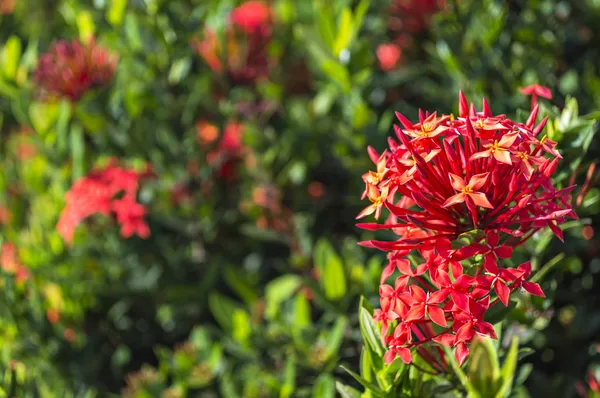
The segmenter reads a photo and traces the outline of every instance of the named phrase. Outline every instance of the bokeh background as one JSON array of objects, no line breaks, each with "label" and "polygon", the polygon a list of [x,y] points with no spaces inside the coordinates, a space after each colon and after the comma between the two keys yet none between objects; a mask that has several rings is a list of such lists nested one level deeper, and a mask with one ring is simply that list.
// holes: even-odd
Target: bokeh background
[{"label": "bokeh background", "polygon": [[[600,193],[595,165],[600,156],[595,120],[600,102],[600,0],[263,0],[0,0],[0,266],[0,390],[6,397],[81,397],[121,395],[136,397],[286,397],[335,397],[335,380],[353,384],[339,364],[358,369],[361,341],[356,313],[360,296],[376,301],[384,254],[358,247],[356,241],[373,236],[355,227],[355,216],[363,208],[361,175],[374,167],[367,153],[367,145],[383,150],[397,110],[415,121],[419,108],[455,113],[459,88],[476,104],[486,96],[494,112],[526,117],[532,100],[518,89],[534,84],[550,87],[552,99],[538,99],[545,112],[554,117],[550,133],[565,157],[558,179],[578,183],[573,200],[581,221],[565,225],[565,244],[544,233],[528,249],[535,268],[544,270],[545,299],[536,298],[509,313],[509,327],[531,351],[519,362],[520,382],[532,397],[570,397],[600,386],[587,378],[598,358],[600,323],[600,262],[597,236]],[[101,204],[88,187],[77,190],[73,182],[107,166],[116,172],[117,191],[126,190],[123,213],[99,214]]]}]

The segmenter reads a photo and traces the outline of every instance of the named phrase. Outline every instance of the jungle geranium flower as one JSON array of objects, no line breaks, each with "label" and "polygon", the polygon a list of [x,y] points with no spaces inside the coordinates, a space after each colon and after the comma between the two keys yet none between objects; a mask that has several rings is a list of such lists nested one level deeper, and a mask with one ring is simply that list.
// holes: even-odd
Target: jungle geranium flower
[{"label": "jungle geranium flower", "polygon": [[244,129],[242,124],[235,122],[229,122],[225,127],[221,138],[214,149],[207,154],[206,159],[207,163],[212,166],[217,167],[217,174],[226,179],[230,179],[235,177],[236,168],[244,153],[245,149],[242,141]]},{"label": "jungle geranium flower", "polygon": [[532,97],[531,105],[532,109],[537,105],[537,101],[538,97],[540,97],[548,99],[552,99],[552,93],[550,88],[542,86],[538,84],[534,84],[527,86],[520,89],[521,93],[528,96]]},{"label": "jungle geranium flower", "polygon": [[264,33],[261,31],[269,29],[271,14],[270,6],[261,1],[247,1],[233,10],[231,14],[231,20],[233,24],[243,29],[250,34],[257,32]]},{"label": "jungle geranium flower", "polygon": [[75,40],[70,43],[65,41],[59,41],[52,46],[49,51],[41,57],[34,75],[34,79],[44,94],[68,98],[72,101],[77,101],[90,89],[106,85],[112,78],[115,73],[118,57],[107,50],[95,44],[94,39],[85,45]]},{"label": "jungle geranium flower", "polygon": [[271,38],[271,11],[267,5],[259,1],[249,1],[234,9],[230,17],[230,24],[225,28],[224,41],[219,40],[217,32],[209,28],[205,30],[203,39],[194,39],[190,43],[215,73],[225,73],[233,84],[250,84],[268,76],[272,63],[267,51]]},{"label": "jungle geranium flower", "polygon": [[[136,201],[136,197],[139,187],[139,181],[148,173],[129,170],[116,166],[114,162],[106,167],[92,171],[89,175],[77,180],[66,195],[66,205],[62,212],[56,228],[60,234],[68,243],[72,242],[75,230],[80,223],[89,217],[97,213],[107,216],[114,215],[121,226],[121,235],[126,238],[136,234],[142,238],[147,238],[151,233],[144,219],[145,213],[145,207]],[[115,197],[123,193],[122,199]]]},{"label": "jungle geranium flower", "polygon": [[379,62],[380,68],[384,71],[389,71],[394,69],[397,65],[401,57],[402,51],[398,45],[390,43],[385,44],[381,44],[377,49],[376,55]]},{"label": "jungle geranium flower", "polygon": [[404,47],[411,41],[413,36],[422,32],[428,28],[433,14],[445,7],[445,0],[392,0],[389,10],[388,28],[393,33],[398,44]]},{"label": "jungle geranium flower", "polygon": [[[397,356],[410,363],[414,351],[439,372],[445,366],[434,359],[440,357],[431,345],[439,344],[456,347],[455,354],[460,364],[467,359],[469,345],[475,336],[496,338],[493,327],[483,320],[487,311],[493,305],[508,305],[512,293],[518,290],[545,297],[539,285],[528,280],[531,273],[530,262],[512,268],[503,261],[512,256],[513,249],[547,226],[562,240],[559,224],[567,218],[577,218],[569,204],[572,186],[559,190],[553,187],[551,178],[560,156],[556,143],[540,137],[547,118],[536,125],[538,106],[534,107],[526,123],[515,122],[503,115],[493,115],[486,100],[480,113],[460,92],[458,117],[419,111],[419,123],[414,124],[401,114],[396,114],[403,128],[395,126],[396,140],[389,138],[389,148],[380,154],[369,146],[368,153],[378,170],[362,174],[366,189],[364,194],[372,203],[357,215],[361,218],[373,214],[377,220],[385,212],[390,212],[383,223],[360,223],[361,228],[375,231],[388,228],[399,237],[394,241],[370,240],[360,244],[388,252],[388,264],[381,273],[380,306],[375,317],[382,325],[382,334],[390,349],[385,357],[388,364]],[[400,274],[391,287],[386,282],[396,271]]]}]

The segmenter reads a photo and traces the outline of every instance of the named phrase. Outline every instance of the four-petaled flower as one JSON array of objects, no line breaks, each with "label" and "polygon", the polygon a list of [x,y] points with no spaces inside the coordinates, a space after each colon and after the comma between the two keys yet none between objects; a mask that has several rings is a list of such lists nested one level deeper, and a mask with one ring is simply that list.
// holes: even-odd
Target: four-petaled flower
[{"label": "four-petaled flower", "polygon": [[463,178],[452,173],[449,173],[452,187],[459,193],[452,196],[447,199],[442,206],[444,208],[456,205],[457,204],[465,202],[467,198],[473,202],[477,206],[493,209],[493,207],[484,193],[477,191],[484,186],[488,179],[489,173],[484,173],[473,175],[470,179],[468,184],[466,184]]}]

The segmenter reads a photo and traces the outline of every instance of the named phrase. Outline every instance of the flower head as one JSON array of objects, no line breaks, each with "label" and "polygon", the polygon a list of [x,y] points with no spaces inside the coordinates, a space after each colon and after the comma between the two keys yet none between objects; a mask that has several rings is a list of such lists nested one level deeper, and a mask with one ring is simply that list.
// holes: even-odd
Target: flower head
[{"label": "flower head", "polygon": [[[136,234],[142,238],[148,238],[150,231],[144,219],[145,213],[145,208],[135,200],[139,186],[139,180],[146,174],[112,165],[96,170],[88,175],[77,180],[66,195],[66,205],[62,212],[56,228],[66,242],[72,242],[75,230],[80,223],[87,218],[97,213],[107,216],[114,215],[121,226],[121,235],[126,238]],[[123,193],[121,199],[115,197]]]},{"label": "flower head", "polygon": [[216,31],[209,28],[205,30],[203,39],[193,39],[191,44],[197,52],[215,73],[225,73],[232,83],[239,84],[250,84],[268,76],[272,64],[267,51],[271,38],[271,10],[266,4],[260,1],[248,1],[233,10],[230,16],[231,24],[225,28],[224,41],[220,39]]},{"label": "flower head", "polygon": [[[495,338],[494,329],[483,318],[492,305],[508,305],[511,293],[521,289],[531,294],[544,297],[540,286],[528,280],[532,266],[527,262],[515,268],[505,265],[503,260],[511,257],[513,248],[523,243],[537,231],[547,226],[562,240],[562,233],[558,225],[569,217],[576,217],[569,203],[571,187],[559,190],[553,187],[551,178],[560,155],[556,149],[556,143],[538,138],[547,120],[534,125],[539,108],[535,107],[526,123],[515,122],[503,115],[492,115],[489,105],[484,99],[482,112],[477,112],[460,92],[458,118],[419,111],[419,124],[414,124],[401,114],[397,116],[403,128],[395,126],[396,140],[389,138],[389,147],[380,155],[369,146],[369,155],[378,169],[362,175],[367,189],[364,194],[372,203],[359,214],[359,218],[375,213],[376,220],[385,212],[389,213],[383,224],[363,223],[358,226],[370,230],[389,229],[400,237],[394,241],[367,241],[360,244],[388,252],[389,265],[382,272],[380,295],[380,308],[376,315],[389,348],[386,360],[391,361],[398,355],[406,362],[412,358],[408,351],[414,350],[427,360],[425,345],[436,343],[456,347],[455,354],[461,364],[468,356],[468,346],[476,335]],[[386,282],[396,270],[400,273],[392,287]],[[412,251],[410,260],[404,257]]]},{"label": "flower head", "polygon": [[552,99],[552,93],[550,88],[546,87],[536,84],[531,85],[527,86],[520,89],[520,92],[525,95],[533,97],[531,104],[532,110],[536,105],[538,96],[544,98],[548,99]]},{"label": "flower head", "polygon": [[118,57],[101,47],[96,45],[93,40],[86,44],[74,40],[70,43],[65,41],[59,41],[52,46],[49,51],[40,58],[34,77],[36,82],[46,95],[64,97],[76,102],[90,89],[106,85],[112,78],[116,69]]},{"label": "flower head", "polygon": [[247,1],[233,10],[231,14],[231,22],[245,31],[250,34],[257,32],[261,32],[269,29],[270,20],[271,18],[271,9],[267,4],[261,1]]},{"label": "flower head", "polygon": [[384,71],[389,71],[394,69],[397,65],[401,57],[402,51],[400,47],[395,44],[390,43],[386,44],[381,44],[377,49],[376,55],[379,62],[380,68]]}]

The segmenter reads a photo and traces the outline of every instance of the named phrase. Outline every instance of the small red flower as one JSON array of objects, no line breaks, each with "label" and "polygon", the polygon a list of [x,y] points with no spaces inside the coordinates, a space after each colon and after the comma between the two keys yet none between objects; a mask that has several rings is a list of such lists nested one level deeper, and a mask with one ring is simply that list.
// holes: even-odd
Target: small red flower
[{"label": "small red flower", "polygon": [[389,43],[387,44],[382,44],[378,47],[376,52],[380,67],[384,71],[389,71],[394,69],[397,65],[401,57],[402,53],[401,49],[398,45]]},{"label": "small red flower", "polygon": [[209,152],[205,158],[208,164],[217,168],[217,174],[221,177],[227,179],[233,179],[236,175],[236,169],[246,149],[243,144],[242,140],[244,131],[244,126],[237,122],[229,122],[225,127],[222,136],[215,149]]},{"label": "small red flower", "polygon": [[41,56],[34,77],[36,82],[46,95],[64,97],[76,102],[88,91],[93,88],[104,86],[110,81],[115,73],[118,57],[99,46],[92,40],[87,44],[83,44],[78,41],[73,41],[69,43],[65,41],[59,41],[52,46],[48,52]]},{"label": "small red flower", "polygon": [[[94,171],[87,176],[81,178],[75,182],[66,196],[66,205],[62,212],[57,225],[57,230],[68,243],[72,242],[75,230],[80,223],[87,218],[97,213],[108,216],[114,214],[117,220],[121,225],[121,235],[126,238],[136,234],[145,240],[151,232],[144,220],[145,212],[144,206],[136,202],[135,198],[137,194],[140,179],[149,173],[145,172],[138,172],[121,168],[111,164],[107,167]],[[123,192],[123,197],[119,199],[114,198]]]},{"label": "small red flower", "polygon": [[224,72],[233,84],[252,84],[261,79],[268,77],[270,71],[273,64],[268,54],[268,46],[271,40],[271,11],[267,5],[259,1],[249,1],[234,9],[231,14],[231,24],[225,28],[225,40],[221,42],[215,30],[207,28],[204,33],[204,38],[200,40],[196,39],[192,40],[190,44],[205,61],[213,71],[220,74]]},{"label": "small red flower", "polygon": [[269,28],[271,16],[271,9],[267,4],[261,1],[247,1],[233,10],[231,14],[231,22],[245,31],[250,34],[257,32],[261,32]]},{"label": "small red flower", "polygon": [[548,99],[552,99],[552,93],[550,88],[546,87],[536,84],[531,85],[527,86],[520,89],[521,93],[528,96],[532,96],[531,106],[533,110],[537,104],[537,100],[538,96],[544,98]]}]

